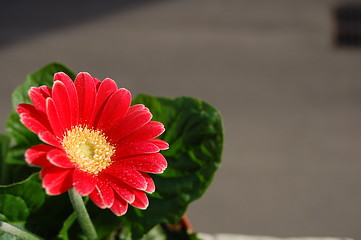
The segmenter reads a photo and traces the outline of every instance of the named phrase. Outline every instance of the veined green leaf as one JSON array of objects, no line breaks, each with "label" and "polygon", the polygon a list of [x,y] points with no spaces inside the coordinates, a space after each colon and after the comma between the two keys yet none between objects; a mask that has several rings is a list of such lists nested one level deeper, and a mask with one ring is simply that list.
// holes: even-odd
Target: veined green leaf
[{"label": "veined green leaf", "polygon": [[[44,190],[43,192],[39,179],[38,174],[34,174],[34,175],[23,181],[15,184],[8,185],[4,185],[0,186],[0,219],[21,228],[25,228],[26,221],[28,220],[30,214],[37,211],[41,206],[44,202],[45,196]],[[13,240],[17,239],[17,238],[8,234],[0,234],[0,240]]]},{"label": "veined green leaf", "polygon": [[13,209],[6,209],[0,210],[0,214],[11,220],[14,219],[17,221],[25,221],[27,216],[32,212],[34,212],[40,208],[44,202],[45,198],[45,194],[41,186],[40,180],[38,174],[35,174],[30,177],[24,181],[9,185],[5,185],[0,186],[0,195],[4,197],[0,197],[0,205],[3,206],[11,204],[8,200],[12,200],[19,203],[19,208],[26,206],[24,210],[28,214],[22,213],[24,217],[18,217],[22,214],[14,212],[11,211],[16,209],[14,204]]},{"label": "veined green leaf", "polygon": [[[186,97],[177,98],[175,99],[140,95],[132,102],[143,104],[150,109],[153,115],[153,120],[162,122],[167,130],[160,138],[170,143],[170,149],[163,152],[168,162],[168,169],[162,175],[152,175],[156,185],[156,192],[148,197],[150,202],[148,209],[144,211],[134,208],[130,208],[125,216],[118,218],[108,210],[103,210],[96,207],[92,203],[88,204],[93,222],[101,239],[105,239],[118,233],[120,224],[123,223],[125,228],[129,228],[132,232],[132,239],[139,239],[151,229],[160,223],[173,223],[178,222],[186,210],[190,202],[202,196],[212,180],[214,173],[220,165],[223,142],[223,133],[221,116],[216,109],[203,101]],[[63,239],[76,239],[81,238],[81,234],[73,217],[69,217],[73,211],[66,196],[46,197],[39,182],[34,181],[41,192],[40,202],[36,205],[31,197],[27,195],[28,191],[24,191],[25,196],[13,194],[10,190],[3,190],[0,186],[0,194],[4,194],[4,204],[20,204],[25,203],[29,212],[15,212],[10,214],[6,211],[0,212],[0,219],[28,219],[25,225],[28,229],[48,239],[55,237],[60,233],[59,237]],[[17,113],[12,112],[7,123],[6,130],[13,143],[6,154],[6,164],[11,166],[12,175],[24,177],[30,173],[25,173],[23,168],[30,169],[24,163],[24,153],[27,148],[40,143],[37,136],[24,127],[19,120]],[[76,76],[62,64],[51,64],[28,76],[24,84],[15,90],[13,97],[13,105],[14,109],[19,103],[29,103],[28,90],[32,87],[43,85],[51,86],[54,73],[61,71],[67,73],[72,79]],[[39,227],[45,222],[51,223],[46,229]],[[20,168],[17,175],[14,171],[16,167]],[[16,186],[16,185],[5,186],[5,188]],[[33,175],[31,182],[36,178]],[[22,181],[19,185],[26,183]]]},{"label": "veined green leaf", "polygon": [[168,168],[163,174],[157,175],[152,175],[156,185],[156,191],[153,195],[149,195],[150,203],[148,209],[143,211],[132,207],[127,214],[123,217],[124,223],[131,226],[133,239],[140,239],[142,235],[161,222],[166,223],[174,223],[178,222],[185,212],[189,203],[197,198],[201,197],[211,182],[215,172],[220,165],[223,145],[223,127],[220,113],[213,107],[205,102],[200,100],[187,97],[182,97],[174,99],[159,97],[153,97],[146,95],[139,95],[132,103],[141,103],[148,107],[153,115],[153,120],[162,122],[165,125],[166,131],[160,138],[168,142],[170,146],[169,150],[162,152],[168,162]]},{"label": "veined green leaf", "polygon": [[[32,87],[38,87],[44,85],[51,86],[53,82],[53,77],[56,72],[64,72],[71,77],[75,76],[73,72],[63,65],[58,63],[52,63],[33,73],[27,76],[26,81],[14,91],[12,96],[13,110],[10,115],[6,124],[6,134],[11,138],[12,143],[7,155],[6,162],[8,164],[26,165],[24,158],[25,151],[32,146],[41,143],[36,134],[27,129],[20,121],[19,116],[15,110],[18,104],[23,103],[31,103],[28,94],[29,89]],[[28,177],[35,170],[33,169],[29,170],[27,166],[23,168],[18,165],[16,174],[11,172],[11,170],[16,168],[10,168],[9,176],[11,176],[11,182]]]},{"label": "veined green leaf", "polygon": [[9,137],[5,136],[7,135],[0,134],[0,175],[1,173],[0,180],[0,184],[6,184],[7,182],[8,171],[6,162],[6,158],[8,154],[8,152],[10,141]]},{"label": "veined green leaf", "polygon": [[33,73],[29,74],[26,78],[25,82],[21,85],[13,92],[12,99],[13,109],[16,109],[17,105],[21,103],[31,103],[30,99],[28,95],[28,92],[31,87],[38,87],[44,85],[51,87],[53,83],[53,78],[55,73],[59,72],[63,72],[69,75],[73,79],[75,78],[75,74],[68,68],[62,64],[58,63],[52,63],[45,66],[41,69]]}]

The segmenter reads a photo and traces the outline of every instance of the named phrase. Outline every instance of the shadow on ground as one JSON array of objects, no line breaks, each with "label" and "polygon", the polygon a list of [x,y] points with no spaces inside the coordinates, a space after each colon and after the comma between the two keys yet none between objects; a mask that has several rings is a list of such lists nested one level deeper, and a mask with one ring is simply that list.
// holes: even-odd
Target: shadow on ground
[{"label": "shadow on ground", "polygon": [[39,1],[32,1],[18,0],[16,1],[5,1],[1,3],[0,12],[0,48],[2,48],[20,41],[25,40],[34,36],[45,32],[57,30],[71,25],[78,24],[104,16],[117,12],[124,11],[161,1],[163,0],[110,0],[101,2],[94,0],[85,1],[79,0],[47,1],[43,0]]}]

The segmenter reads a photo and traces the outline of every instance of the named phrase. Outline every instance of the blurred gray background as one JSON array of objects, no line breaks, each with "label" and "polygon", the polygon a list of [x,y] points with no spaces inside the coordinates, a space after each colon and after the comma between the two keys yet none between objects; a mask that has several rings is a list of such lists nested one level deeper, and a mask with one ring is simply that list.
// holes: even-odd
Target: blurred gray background
[{"label": "blurred gray background", "polygon": [[220,110],[224,117],[225,143],[222,166],[207,193],[191,205],[187,213],[196,231],[212,233],[222,232],[282,236],[333,236],[361,238],[361,50],[353,48],[336,48],[332,42],[333,25],[331,11],[337,0],[306,0],[302,1],[276,0],[225,0],[93,1],[22,1],[14,0],[0,3],[0,70],[1,132],[4,132],[6,118],[11,109],[11,91],[24,80],[26,75],[52,61],[62,62],[75,71],[87,71],[99,78],[110,77],[133,92],[174,97],[186,95],[206,100]]}]

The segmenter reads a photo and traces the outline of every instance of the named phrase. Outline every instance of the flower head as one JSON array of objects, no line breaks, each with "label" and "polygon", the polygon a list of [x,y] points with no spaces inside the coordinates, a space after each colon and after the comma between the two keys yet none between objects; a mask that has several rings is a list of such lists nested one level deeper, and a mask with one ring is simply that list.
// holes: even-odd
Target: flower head
[{"label": "flower head", "polygon": [[146,107],[140,104],[131,106],[131,95],[129,91],[123,88],[119,89],[114,81],[108,78],[101,82],[87,73],[79,73],[74,82],[64,73],[55,73],[53,88],[42,86],[37,88],[33,87],[29,91],[29,95],[33,104],[19,104],[17,108],[22,123],[37,135],[45,144],[35,145],[26,151],[25,158],[29,164],[42,167],[40,174],[43,186],[49,195],[58,195],[74,187],[77,192],[83,196],[88,195],[93,202],[101,208],[109,208],[117,215],[125,214],[129,204],[140,209],[145,209],[148,205],[148,199],[145,192],[150,193],[154,192],[155,188],[154,182],[147,173],[162,173],[167,166],[167,162],[159,151],[167,149],[168,143],[155,138],[164,132],[164,126],[159,122],[151,121],[152,115]]}]

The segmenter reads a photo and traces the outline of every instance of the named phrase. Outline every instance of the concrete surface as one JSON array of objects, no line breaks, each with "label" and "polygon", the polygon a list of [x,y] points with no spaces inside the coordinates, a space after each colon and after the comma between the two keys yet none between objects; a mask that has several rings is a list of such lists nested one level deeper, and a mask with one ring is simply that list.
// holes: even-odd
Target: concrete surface
[{"label": "concrete surface", "polygon": [[64,1],[53,3],[46,1],[15,1],[3,2],[0,11],[0,69],[2,86],[0,90],[1,112],[0,123],[3,129],[7,115],[11,110],[10,95],[13,89],[23,81],[25,75],[52,61],[61,61],[76,71],[87,71],[99,78],[111,77],[135,94],[143,92],[155,95],[176,97],[184,95],[202,98],[215,106],[223,113],[225,129],[225,144],[223,164],[208,192],[189,208],[188,215],[197,231],[212,233],[220,232],[282,236],[327,236],[361,238],[361,194],[360,190],[361,176],[361,53],[359,49],[336,49],[331,42],[332,28],[330,11],[335,1],[331,0],[306,1],[268,0],[174,0],[170,1],[142,1],[143,4],[117,4],[124,1],[88,1]]},{"label": "concrete surface", "polygon": [[350,239],[343,238],[323,237],[301,237],[283,238],[279,238],[267,236],[252,236],[248,235],[230,234],[216,234],[212,235],[203,233],[199,233],[197,236],[203,240],[352,240]]}]

